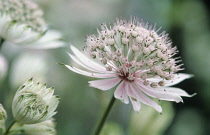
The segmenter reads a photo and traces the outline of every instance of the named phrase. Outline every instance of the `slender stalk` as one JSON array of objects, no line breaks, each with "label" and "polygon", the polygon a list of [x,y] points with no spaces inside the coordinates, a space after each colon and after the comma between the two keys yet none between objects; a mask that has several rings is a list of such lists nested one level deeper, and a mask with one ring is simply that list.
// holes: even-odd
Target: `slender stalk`
[{"label": "slender stalk", "polygon": [[9,126],[4,134],[4,135],[8,135],[9,132],[12,127],[16,122],[14,119],[10,124]]},{"label": "slender stalk", "polygon": [[5,40],[2,38],[0,38],[0,50]]},{"label": "slender stalk", "polygon": [[102,118],[97,126],[96,130],[94,135],[99,135],[104,124],[108,115],[112,108],[116,99],[115,100],[114,94],[112,98],[113,99],[111,99],[107,108],[106,109],[105,113],[104,113]]}]

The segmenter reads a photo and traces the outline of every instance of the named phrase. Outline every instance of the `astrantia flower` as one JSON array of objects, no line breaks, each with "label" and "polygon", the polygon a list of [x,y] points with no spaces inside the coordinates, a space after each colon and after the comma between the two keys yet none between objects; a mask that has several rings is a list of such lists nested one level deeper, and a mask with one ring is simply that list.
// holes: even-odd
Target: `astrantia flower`
[{"label": "astrantia flower", "polygon": [[0,42],[2,42],[2,40],[6,40],[18,45],[34,48],[54,48],[59,47],[64,45],[62,41],[60,41],[61,37],[61,36],[58,32],[50,30],[47,30],[47,26],[43,18],[43,14],[42,10],[38,7],[39,6],[30,0],[0,0]]},{"label": "astrantia flower", "polygon": [[74,55],[70,54],[69,55],[73,60],[86,70],[82,70],[71,66],[66,65],[66,67],[75,72],[83,75],[98,78],[106,78],[101,80],[89,81],[90,86],[100,89],[105,91],[117,86],[114,94],[115,98],[120,99],[123,103],[129,104],[129,98],[135,111],[139,111],[142,103],[151,106],[159,112],[162,112],[162,108],[149,97],[156,98],[160,100],[165,100],[169,101],[182,102],[181,96],[191,97],[191,96],[181,89],[167,86],[174,85],[192,76],[187,74],[179,73],[175,73],[182,69],[178,62],[179,62],[178,58],[172,58],[177,53],[176,48],[171,46],[171,42],[165,33],[157,34],[158,30],[144,22],[134,18],[133,20],[127,21],[123,19],[118,19],[113,26],[107,26],[104,24],[101,25],[101,30],[98,30],[98,35],[91,35],[87,37],[87,45],[84,49],[84,54],[71,45],[71,49]]},{"label": "astrantia flower", "polygon": [[33,124],[42,122],[49,119],[54,115],[56,114],[55,110],[57,107],[59,102],[58,97],[53,95],[54,91],[54,88],[46,88],[46,84],[40,84],[38,83],[36,84],[30,79],[21,86],[20,87],[17,91],[13,100],[12,106],[12,110],[15,121],[16,121],[23,124]]}]

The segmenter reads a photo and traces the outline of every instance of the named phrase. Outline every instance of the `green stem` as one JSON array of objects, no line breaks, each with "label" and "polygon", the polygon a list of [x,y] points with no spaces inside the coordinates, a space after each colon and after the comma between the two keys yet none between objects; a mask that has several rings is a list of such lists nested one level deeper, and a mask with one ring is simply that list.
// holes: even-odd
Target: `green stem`
[{"label": "green stem", "polygon": [[99,135],[104,124],[108,115],[111,110],[116,99],[115,100],[114,94],[112,98],[113,99],[111,99],[107,108],[105,112],[106,113],[104,113],[102,118],[97,126],[96,130],[94,135]]},{"label": "green stem", "polygon": [[4,134],[4,135],[8,135],[9,132],[12,127],[16,122],[14,119],[10,124],[9,126]]},{"label": "green stem", "polygon": [[0,38],[0,50],[5,40],[2,38]]}]

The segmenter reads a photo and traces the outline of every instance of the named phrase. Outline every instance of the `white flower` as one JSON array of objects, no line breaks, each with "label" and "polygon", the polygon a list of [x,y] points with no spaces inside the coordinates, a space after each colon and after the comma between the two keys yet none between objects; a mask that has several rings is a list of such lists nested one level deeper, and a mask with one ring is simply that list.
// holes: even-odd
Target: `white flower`
[{"label": "white flower", "polygon": [[117,19],[113,26],[106,26],[105,24],[101,24],[101,30],[98,30],[98,35],[91,35],[87,37],[87,45],[83,50],[85,55],[73,46],[71,48],[73,54],[69,54],[72,60],[73,60],[86,70],[82,70],[78,68],[66,65],[66,67],[75,72],[86,76],[98,78],[106,78],[101,80],[89,81],[90,86],[106,91],[116,86],[117,87],[114,93],[115,98],[120,99],[123,103],[129,104],[129,98],[135,111],[139,111],[141,107],[141,103],[151,106],[159,112],[162,112],[162,107],[147,96],[161,100],[180,102],[183,102],[181,96],[192,97],[180,88],[170,87],[188,78],[192,77],[192,75],[181,73],[175,73],[182,70],[178,58],[172,58],[177,52],[176,47],[172,47],[171,42],[165,33],[158,34],[155,28],[135,18],[134,18],[129,21],[122,19]]},{"label": "white flower", "polygon": [[21,53],[21,55],[17,57],[16,58],[13,62],[11,66],[11,75],[10,79],[12,86],[15,86],[12,88],[16,88],[23,84],[25,81],[26,80],[32,76],[33,76],[34,79],[39,82],[42,83],[46,82],[47,78],[47,73],[48,69],[47,58],[42,53],[24,52],[25,53]]},{"label": "white flower", "polygon": [[57,113],[55,111],[57,107],[59,102],[58,97],[53,95],[54,91],[54,88],[46,88],[46,84],[42,84],[38,83],[36,84],[30,79],[21,86],[20,87],[17,91],[13,100],[12,107],[12,111],[15,121],[16,121],[23,124],[33,124],[42,122],[49,119]]},{"label": "white flower", "polygon": [[4,132],[5,128],[5,123],[7,118],[7,114],[3,106],[2,105],[1,103],[0,106],[0,133],[3,132]]},{"label": "white flower", "polygon": [[64,43],[59,39],[61,39],[61,35],[57,32],[52,30],[47,30],[47,26],[43,18],[43,14],[42,10],[38,7],[39,6],[30,0],[0,0],[0,39],[6,40],[18,45],[26,47],[42,49],[51,48],[55,48],[59,47],[64,46]]}]

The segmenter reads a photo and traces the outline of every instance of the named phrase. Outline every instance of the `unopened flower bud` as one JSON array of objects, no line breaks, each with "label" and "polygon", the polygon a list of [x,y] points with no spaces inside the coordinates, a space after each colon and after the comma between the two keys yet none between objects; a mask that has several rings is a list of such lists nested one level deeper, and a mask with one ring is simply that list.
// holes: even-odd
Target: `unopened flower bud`
[{"label": "unopened flower bud", "polygon": [[54,88],[46,88],[46,84],[42,84],[38,83],[36,84],[30,79],[21,86],[19,88],[17,91],[13,100],[12,107],[12,111],[14,119],[18,122],[24,124],[33,124],[42,122],[49,119],[57,113],[55,111],[57,107],[59,102],[58,97],[53,95],[54,91]]},{"label": "unopened flower bud", "polygon": [[161,86],[164,86],[165,84],[165,82],[163,81],[161,81],[157,83]]},{"label": "unopened flower bud", "polygon": [[136,37],[137,44],[138,43],[142,43],[144,39],[140,36]]},{"label": "unopened flower bud", "polygon": [[143,50],[144,54],[148,55],[149,54],[151,53],[149,48],[146,48],[146,46]]},{"label": "unopened flower bud", "polygon": [[122,39],[122,43],[124,44],[128,44],[129,40],[129,39],[125,37],[123,38]]},{"label": "unopened flower bud", "polygon": [[157,88],[158,87],[158,83],[156,82],[152,82],[150,86],[154,88]]}]

